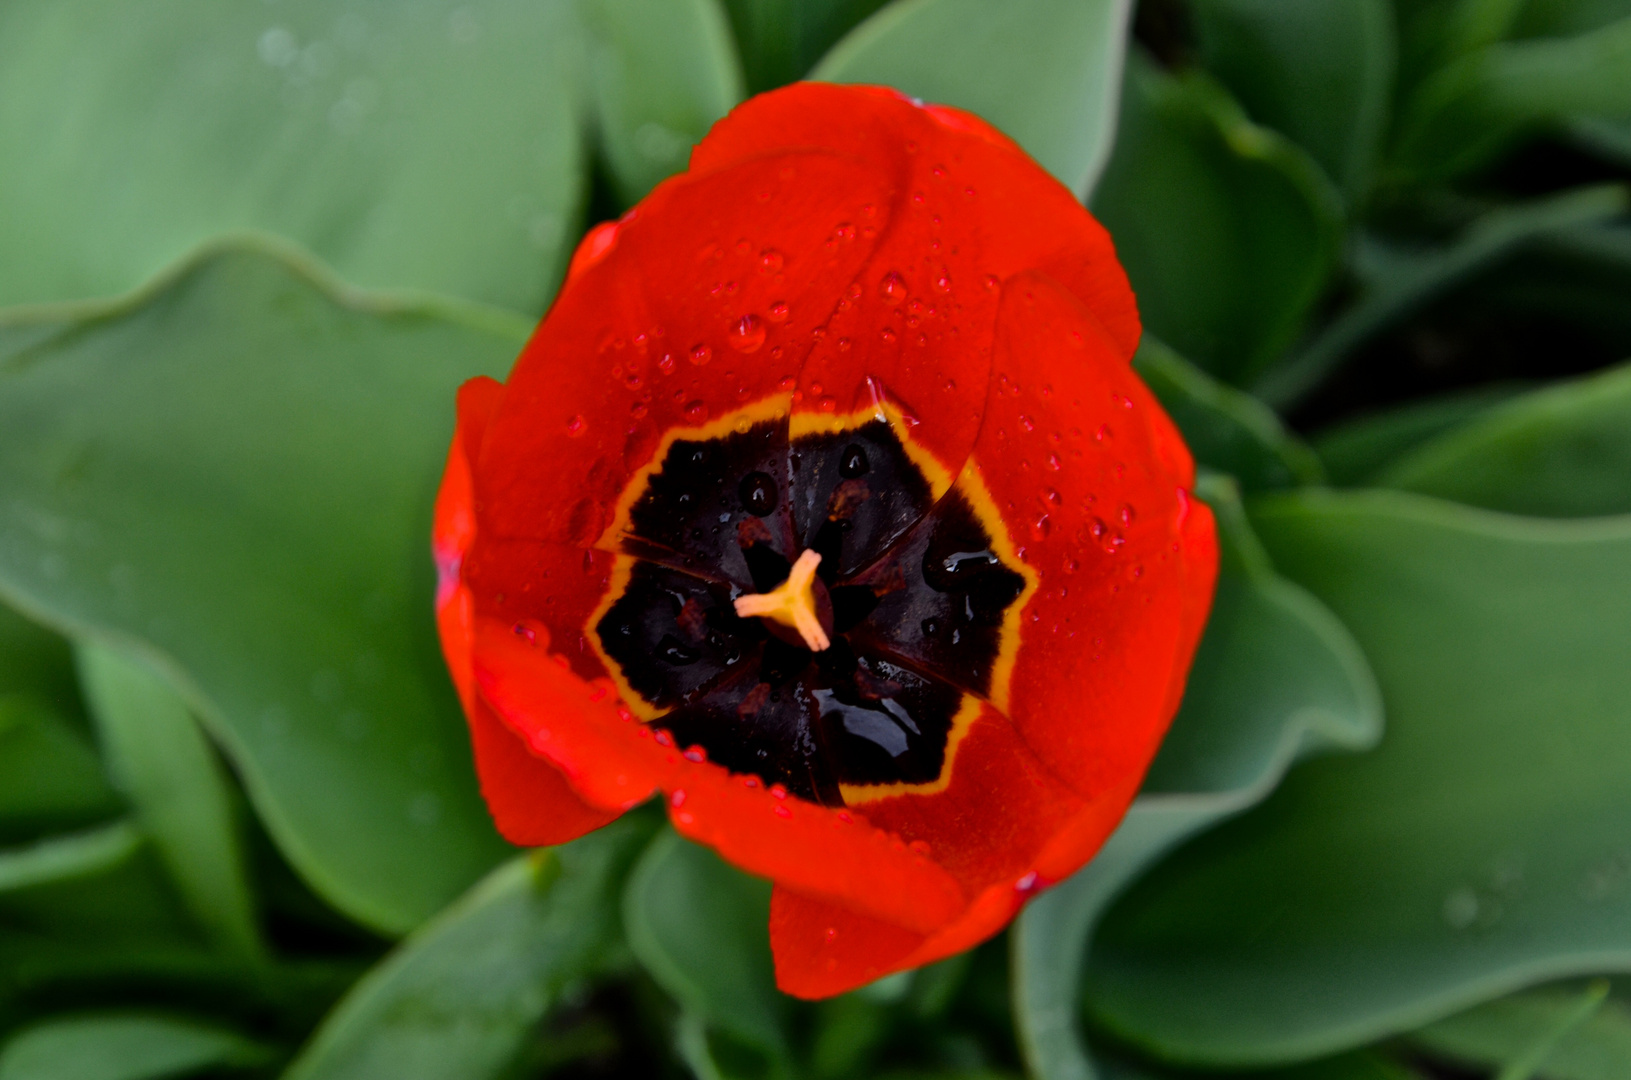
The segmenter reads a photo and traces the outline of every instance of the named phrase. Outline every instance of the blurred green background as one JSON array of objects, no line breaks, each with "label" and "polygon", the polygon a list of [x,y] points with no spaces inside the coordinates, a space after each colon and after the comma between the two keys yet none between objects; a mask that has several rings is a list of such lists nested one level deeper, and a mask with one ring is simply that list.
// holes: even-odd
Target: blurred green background
[{"label": "blurred green background", "polygon": [[[766,0],[0,0],[0,1080],[634,1077],[1164,1079],[1224,1072],[1314,1080],[1615,1080],[1630,1075],[1631,923],[1631,365],[1631,1],[1617,0]],[[1148,329],[1136,364],[1191,442],[1225,548],[1217,600],[1179,717],[1129,817],[1098,858],[974,952],[814,1005],[775,992],[764,928],[768,889],[673,835],[652,807],[562,849],[517,854],[496,836],[482,807],[430,617],[429,514],[460,380],[505,373],[588,224],[614,217],[684,163],[691,144],[742,97],[800,78],[879,83],[977,112],[1015,137],[1110,227]]]}]

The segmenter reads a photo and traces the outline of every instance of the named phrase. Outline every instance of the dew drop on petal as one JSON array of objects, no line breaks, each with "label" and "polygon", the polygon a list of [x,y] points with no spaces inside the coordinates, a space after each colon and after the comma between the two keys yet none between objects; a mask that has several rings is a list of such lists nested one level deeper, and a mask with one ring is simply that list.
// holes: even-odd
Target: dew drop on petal
[{"label": "dew drop on petal", "polygon": [[766,273],[776,273],[781,271],[785,263],[785,259],[781,252],[773,248],[767,248],[760,253],[760,266]]},{"label": "dew drop on petal", "polygon": [[712,350],[708,345],[700,343],[692,347],[688,355],[690,362],[697,366],[704,366],[712,359]]},{"label": "dew drop on petal", "polygon": [[766,335],[766,330],[763,319],[754,314],[747,314],[731,325],[728,337],[733,348],[745,353],[754,352],[763,345]]},{"label": "dew drop on petal", "polygon": [[784,301],[775,301],[768,307],[767,317],[770,322],[779,324],[786,321],[789,315],[789,305]]},{"label": "dew drop on petal", "polygon": [[587,430],[587,422],[584,416],[580,414],[572,417],[566,424],[566,431],[569,436],[574,437],[581,436]]},{"label": "dew drop on petal", "polygon": [[880,284],[880,293],[885,300],[898,302],[905,299],[907,295],[907,288],[903,278],[898,272],[890,271],[882,280]]},{"label": "dew drop on petal", "polygon": [[701,423],[707,419],[709,411],[707,406],[702,400],[690,400],[684,407],[684,415],[687,420],[693,423]]},{"label": "dew drop on petal", "polygon": [[1033,539],[1040,541],[1046,539],[1052,532],[1052,523],[1049,515],[1043,514],[1032,523],[1031,532]]},{"label": "dew drop on petal", "polygon": [[658,368],[664,374],[672,374],[675,369],[675,360],[672,353],[665,353],[658,362]]}]

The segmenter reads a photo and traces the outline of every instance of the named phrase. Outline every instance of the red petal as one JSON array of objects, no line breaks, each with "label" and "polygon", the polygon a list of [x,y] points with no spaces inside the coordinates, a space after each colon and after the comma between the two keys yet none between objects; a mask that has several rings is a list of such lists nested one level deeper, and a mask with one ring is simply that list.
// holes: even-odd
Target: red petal
[{"label": "red petal", "polygon": [[477,470],[484,527],[493,535],[585,546],[598,543],[628,482],[674,429],[699,426],[756,401],[785,411],[797,373],[812,344],[812,328],[824,321],[873,248],[871,240],[826,246],[839,222],[859,220],[863,204],[884,204],[888,178],[831,152],[764,158],[700,178],[682,175],[660,186],[609,233],[597,230],[585,243],[602,249],[597,257],[580,253],[577,269],[518,362]]},{"label": "red petal", "polygon": [[659,785],[667,793],[670,817],[680,833],[711,846],[740,867],[897,924],[925,929],[945,924],[966,907],[966,898],[951,874],[856,814],[777,796],[753,779],[732,776],[720,765],[687,759],[678,748],[660,742],[653,729],[620,712],[618,700],[607,683],[591,683],[572,673],[562,657],[549,653],[544,633],[523,626],[523,634],[494,620],[477,618],[475,672],[481,691],[505,723],[558,766],[578,795],[594,805],[621,809],[637,804]]},{"label": "red petal", "polygon": [[[974,186],[976,196],[958,205],[958,212],[982,219],[982,233],[992,239],[983,251],[954,253],[977,264],[979,255],[1003,260],[982,270],[1002,276],[1030,268],[1044,269],[1077,295],[1129,360],[1138,342],[1140,326],[1133,296],[1106,232],[1068,191],[1006,137],[976,116],[945,106],[919,106],[891,89],[801,82],[751,99],[731,111],[692,152],[692,171],[712,171],[786,151],[835,151],[867,162],[872,169],[897,174],[897,198],[911,198],[913,181],[942,181],[952,194]],[[958,168],[937,179],[932,167],[955,162]],[[932,186],[921,186],[927,197],[934,197]]]},{"label": "red petal", "polygon": [[502,836],[520,846],[536,846],[565,842],[612,821],[618,814],[588,806],[571,791],[557,768],[528,752],[521,740],[503,726],[475,690],[471,659],[474,605],[470,589],[461,579],[461,567],[477,536],[469,462],[479,451],[488,423],[505,391],[501,383],[480,377],[460,387],[456,429],[434,513],[433,542],[439,577],[437,616],[443,650],[467,717],[481,790]]},{"label": "red petal", "polygon": [[511,843],[521,846],[540,846],[564,843],[615,820],[622,812],[589,806],[572,789],[559,769],[527,749],[526,744],[504,725],[487,704],[478,698],[472,711],[467,714],[481,790],[500,833]]}]

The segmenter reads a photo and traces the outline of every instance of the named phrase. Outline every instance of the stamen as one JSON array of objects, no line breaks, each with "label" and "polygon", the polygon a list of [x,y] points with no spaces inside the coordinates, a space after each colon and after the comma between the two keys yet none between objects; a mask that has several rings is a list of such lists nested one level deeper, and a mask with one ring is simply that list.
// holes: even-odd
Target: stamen
[{"label": "stamen", "polygon": [[734,601],[736,613],[742,618],[755,617],[765,618],[795,630],[812,651],[823,651],[832,644],[817,615],[814,587],[815,573],[822,555],[807,548],[794,563],[785,581],[768,593],[743,595]]}]

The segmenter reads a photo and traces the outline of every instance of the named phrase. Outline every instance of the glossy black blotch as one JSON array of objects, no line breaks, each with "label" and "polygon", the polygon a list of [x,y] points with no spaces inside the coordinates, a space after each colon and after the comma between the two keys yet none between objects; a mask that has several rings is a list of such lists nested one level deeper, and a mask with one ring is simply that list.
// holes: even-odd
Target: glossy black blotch
[{"label": "glossy black blotch", "polygon": [[[930,484],[887,423],[874,420],[846,432],[788,437],[787,422],[767,421],[710,440],[675,440],[631,509],[622,550],[636,557],[621,593],[593,629],[630,688],[663,714],[653,724],[669,730],[680,747],[702,746],[711,760],[828,805],[842,805],[840,785],[923,784],[941,775],[950,733],[965,693],[990,694],[1006,610],[1021,596],[1025,579],[996,555],[989,534],[968,502],[955,489],[936,502]],[[833,611],[832,646],[818,654],[770,635],[759,620],[737,617],[732,600],[745,592],[766,592],[786,578],[793,559],[807,546],[823,554],[818,573],[829,589]]]}]

